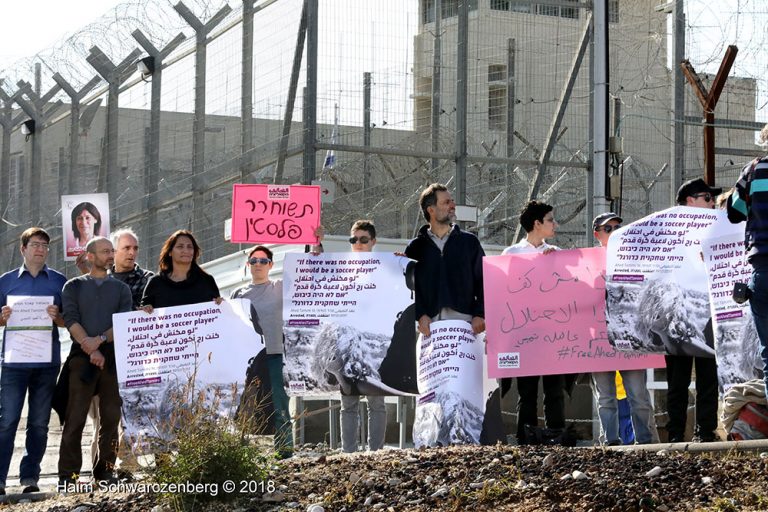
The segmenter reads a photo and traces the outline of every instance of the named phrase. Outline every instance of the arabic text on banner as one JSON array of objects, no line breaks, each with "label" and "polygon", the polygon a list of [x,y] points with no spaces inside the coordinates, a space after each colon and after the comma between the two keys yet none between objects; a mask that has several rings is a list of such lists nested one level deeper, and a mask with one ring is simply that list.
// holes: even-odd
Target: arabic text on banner
[{"label": "arabic text on banner", "polygon": [[548,254],[531,253],[486,257],[483,262],[489,376],[494,378],[663,367],[664,358],[618,352],[608,341],[605,319],[605,250],[601,248],[556,251]]},{"label": "arabic text on banner", "polygon": [[113,315],[113,323],[118,380],[123,401],[123,417],[126,431],[134,443],[148,435],[158,435],[156,421],[169,418],[180,397],[191,383],[206,393],[206,400],[219,400],[221,414],[225,415],[237,410],[247,375],[254,372],[252,366],[267,357],[262,336],[256,333],[250,314],[251,308],[250,301],[243,299],[232,299],[216,305],[213,301],[199,304],[155,309],[152,315],[139,311]]},{"label": "arabic text on banner", "polygon": [[620,229],[609,239],[607,259],[607,291],[609,336],[618,349],[634,352],[649,352],[706,357],[715,357],[711,335],[710,310],[706,271],[701,252],[701,239],[714,222],[725,219],[725,213],[718,210],[678,206],[647,216]]},{"label": "arabic text on banner", "polygon": [[4,362],[9,363],[50,363],[52,358],[53,328],[52,320],[47,311],[48,306],[53,304],[53,296],[20,296],[8,295],[6,304],[13,310],[5,328],[5,339]]},{"label": "arabic text on banner", "polygon": [[708,276],[708,284],[720,389],[724,392],[734,385],[762,377],[762,361],[760,357],[760,346],[748,301],[740,305],[731,298],[735,282],[748,283],[753,269],[746,259],[744,244],[744,224],[730,224],[727,220],[715,223],[702,241],[701,245]]},{"label": "arabic text on banner", "polygon": [[416,344],[415,323],[411,293],[407,286],[406,273],[412,260],[389,253],[325,253],[320,255],[287,253],[283,265],[283,313],[285,344],[284,377],[288,393],[294,396],[341,392],[352,395],[402,395],[416,392],[415,348]]},{"label": "arabic text on banner", "polygon": [[483,387],[483,343],[476,338],[468,322],[457,320],[432,321],[430,337],[419,337],[419,362],[418,377],[421,394],[417,400],[413,429],[415,447],[457,444],[479,444],[481,436],[486,407]]}]

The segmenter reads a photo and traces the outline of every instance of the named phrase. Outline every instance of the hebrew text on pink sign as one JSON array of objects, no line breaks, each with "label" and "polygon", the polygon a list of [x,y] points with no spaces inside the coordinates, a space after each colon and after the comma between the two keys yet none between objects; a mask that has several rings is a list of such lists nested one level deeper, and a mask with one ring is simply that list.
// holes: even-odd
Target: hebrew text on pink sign
[{"label": "hebrew text on pink sign", "polygon": [[605,251],[601,248],[556,251],[548,254],[534,253],[487,257],[483,259],[488,366],[488,376],[493,378],[664,367],[664,358],[660,355],[640,354],[618,351],[608,342],[605,318]]},{"label": "hebrew text on pink sign", "polygon": [[316,186],[293,185],[235,184],[233,192],[231,239],[232,243],[280,243],[313,244],[318,241],[314,233],[320,222],[320,187]]}]

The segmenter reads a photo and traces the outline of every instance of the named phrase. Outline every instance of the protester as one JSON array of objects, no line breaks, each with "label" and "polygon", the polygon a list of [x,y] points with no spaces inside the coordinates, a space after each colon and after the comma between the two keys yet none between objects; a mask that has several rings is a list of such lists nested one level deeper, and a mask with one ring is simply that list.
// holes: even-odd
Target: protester
[{"label": "protester", "polygon": [[150,314],[154,308],[178,306],[214,301],[219,305],[222,300],[215,279],[201,268],[198,263],[201,252],[200,248],[192,233],[186,230],[178,230],[167,239],[161,249],[159,260],[159,273],[151,277],[147,283],[141,301],[141,307]]},{"label": "protester", "polygon": [[76,485],[82,464],[81,438],[92,396],[99,395],[99,449],[92,473],[95,481],[116,482],[113,472],[118,450],[118,426],[120,419],[122,402],[119,394],[115,361],[112,314],[131,311],[131,294],[127,285],[109,276],[107,272],[114,260],[114,250],[110,241],[102,237],[95,237],[87,244],[86,249],[91,267],[90,273],[71,279],[65,284],[62,292],[63,316],[73,342],[67,363],[68,377],[68,397],[58,463],[59,488],[65,491]]},{"label": "protester", "polygon": [[[520,224],[526,232],[526,237],[503,251],[502,255],[538,252],[546,255],[560,248],[549,244],[546,240],[555,236],[557,227],[552,206],[538,201],[530,201],[520,212]],[[526,425],[538,426],[538,400],[539,376],[517,377],[518,396],[518,407],[517,436],[518,444],[527,444]],[[566,381],[564,375],[546,375],[542,378],[544,393],[544,410],[546,427],[552,429],[565,429],[565,391]],[[508,389],[509,385],[507,379],[502,379],[502,390]]]},{"label": "protester", "polygon": [[415,269],[415,310],[419,331],[425,336],[429,336],[431,322],[441,320],[463,320],[471,323],[475,335],[485,331],[482,271],[482,259],[485,254],[476,236],[459,228],[454,222],[456,206],[451,194],[443,184],[433,183],[420,194],[419,205],[428,224],[421,227],[417,237],[410,241],[405,251],[406,256],[417,261]]},{"label": "protester", "polygon": [[[668,383],[667,402],[669,420],[666,427],[670,442],[684,442],[686,426],[689,396],[688,391],[692,378],[691,374],[694,363],[696,375],[696,397],[694,442],[712,442],[719,439],[716,432],[718,421],[717,415],[718,405],[718,381],[716,360],[711,357],[697,357],[685,355],[665,355],[667,383]],[[714,209],[716,196],[722,192],[721,188],[710,187],[701,179],[686,181],[677,191],[677,204],[685,206],[709,209]],[[711,321],[706,326],[704,335],[708,342],[713,341]]]},{"label": "protester", "polygon": [[[750,307],[760,344],[765,383],[768,384],[768,187],[764,186],[768,183],[768,155],[754,160],[744,167],[728,205],[728,218],[733,223],[746,221],[745,234],[745,246],[747,258],[753,269],[749,285],[752,295],[750,299]],[[768,123],[760,131],[760,142],[764,149],[768,146]]]},{"label": "protester", "polygon": [[48,362],[15,362],[7,360],[6,341],[9,331],[4,329],[2,351],[0,358],[2,369],[0,373],[0,495],[6,494],[5,487],[14,447],[14,442],[23,407],[25,395],[29,394],[26,427],[26,450],[20,464],[19,475],[23,493],[37,492],[42,459],[46,449],[52,399],[60,366],[60,344],[58,327],[64,327],[64,319],[60,312],[61,304],[61,294],[66,278],[60,273],[46,266],[46,262],[49,252],[50,237],[46,231],[36,226],[24,231],[20,238],[20,250],[23,260],[21,266],[0,276],[0,326],[6,326],[11,318],[15,318],[13,308],[7,304],[16,296],[33,296],[50,297],[52,304],[46,307],[46,313],[50,318],[50,353]]},{"label": "protester", "polygon": [[[620,373],[626,395],[630,405],[632,422],[636,442],[640,444],[656,443],[659,441],[650,394],[647,388],[647,375],[646,370],[621,370]],[[598,407],[598,414],[600,421],[600,442],[609,446],[622,444],[619,426],[619,405],[617,398],[616,378],[614,370],[605,372],[592,372],[593,395]],[[602,247],[606,247],[610,236],[621,226],[622,220],[618,215],[612,212],[597,215],[593,221],[593,235]]]},{"label": "protester", "polygon": [[[359,421],[359,408],[360,396],[354,395],[342,395],[340,421],[342,445],[343,451],[348,453],[357,451],[358,445]],[[368,395],[366,399],[368,404],[368,447],[370,451],[380,450],[384,446],[386,427],[386,408],[384,396],[376,396]],[[349,240],[351,252],[372,252],[376,243],[376,232],[374,224],[368,220],[358,220],[351,227]]]},{"label": "protester", "polygon": [[[154,275],[151,271],[141,269],[136,262],[139,249],[138,236],[130,227],[111,232],[110,239],[115,249],[114,263],[108,271],[109,275],[129,286],[131,292],[133,309],[139,309],[144,289],[150,277]],[[129,446],[123,440],[123,430],[121,425],[120,432],[120,449],[118,454],[117,475],[123,478],[128,478],[132,476],[131,471],[138,469],[138,464]],[[91,454],[94,466],[98,456],[98,429],[99,423],[98,404],[99,398],[95,395],[89,412],[94,428]],[[81,262],[77,268],[87,268]]]},{"label": "protester", "polygon": [[131,228],[124,228],[111,233],[110,238],[115,249],[114,263],[109,270],[110,275],[128,285],[131,291],[133,309],[140,309],[141,300],[145,288],[149,280],[155,273],[141,268],[136,261],[139,253],[139,243],[138,236]]},{"label": "protester", "polygon": [[[282,279],[270,280],[269,274],[274,264],[274,254],[269,248],[260,245],[255,247],[249,252],[247,262],[250,270],[252,282],[233,291],[230,297],[249,299],[258,316],[265,340],[274,412],[272,420],[275,431],[275,447],[280,458],[290,458],[293,454],[293,436],[289,406],[289,400],[284,387],[282,370],[283,366],[283,283]],[[322,240],[323,227],[318,227],[314,233]],[[314,253],[322,250],[321,242],[311,248]]]}]

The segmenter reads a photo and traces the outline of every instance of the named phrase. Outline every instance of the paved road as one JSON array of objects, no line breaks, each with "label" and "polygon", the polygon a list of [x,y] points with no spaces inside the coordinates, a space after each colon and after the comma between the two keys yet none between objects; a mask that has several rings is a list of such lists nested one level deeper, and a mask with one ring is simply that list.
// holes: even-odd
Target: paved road
[{"label": "paved road", "polygon": [[[57,414],[52,412],[46,453],[42,462],[40,485],[41,491],[54,491],[58,480],[57,473],[58,455],[62,430]],[[25,405],[16,437],[13,455],[6,484],[8,493],[20,492],[21,488],[19,484],[19,465],[25,450],[25,437],[27,409]],[[83,435],[83,474],[89,474],[91,469],[90,450],[93,429],[90,420],[86,424]]]}]

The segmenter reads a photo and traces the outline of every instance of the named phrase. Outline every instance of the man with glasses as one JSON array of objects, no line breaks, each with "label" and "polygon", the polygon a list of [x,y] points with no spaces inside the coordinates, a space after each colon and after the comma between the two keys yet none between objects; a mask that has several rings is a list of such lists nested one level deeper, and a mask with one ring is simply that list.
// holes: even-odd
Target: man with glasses
[{"label": "man with glasses", "polygon": [[107,274],[114,261],[114,251],[111,241],[101,236],[90,240],[86,246],[87,257],[91,268],[90,273],[68,280],[62,291],[63,317],[72,339],[72,345],[68,361],[69,379],[68,399],[58,461],[59,491],[66,492],[83,490],[77,486],[82,463],[81,439],[92,398],[99,395],[99,412],[98,453],[92,471],[95,482],[115,483],[117,478],[113,474],[119,444],[118,433],[122,402],[119,393],[115,362],[112,314],[132,311],[131,291],[127,285]]},{"label": "man with glasses", "polygon": [[0,302],[2,306],[0,325],[6,326],[10,320],[19,315],[9,303],[19,296],[37,296],[50,298],[51,305],[47,306],[46,313],[50,318],[50,334],[45,335],[50,346],[50,353],[40,362],[14,362],[12,353],[6,345],[9,330],[4,330],[2,351],[0,358],[2,369],[0,373],[0,495],[4,495],[7,476],[13,452],[15,438],[22,411],[25,395],[29,393],[26,434],[25,453],[20,465],[20,481],[24,493],[37,492],[40,473],[40,464],[46,449],[52,399],[60,366],[60,345],[58,327],[64,327],[64,320],[60,312],[62,289],[66,280],[65,276],[46,266],[50,238],[46,231],[38,227],[33,227],[22,232],[20,240],[20,250],[23,260],[22,266],[0,276]]},{"label": "man with glasses", "polygon": [[[349,453],[357,451],[359,426],[359,409],[360,395],[342,395],[340,421],[342,445],[343,451]],[[370,451],[375,451],[383,448],[385,439],[386,425],[386,408],[384,396],[367,396],[368,410],[368,446]],[[351,226],[349,242],[351,252],[372,252],[376,242],[376,232],[374,224],[368,220],[358,220]]]},{"label": "man with glasses", "polygon": [[[647,375],[646,370],[621,370],[620,373],[630,406],[633,429],[637,443],[642,444],[656,443],[659,441],[650,394],[647,388]],[[616,394],[616,381],[615,372],[592,372],[592,381],[594,398],[598,408],[598,414],[600,421],[600,442],[609,446],[620,445],[618,402]],[[606,247],[610,237],[617,229],[621,227],[622,219],[612,211],[598,215],[593,221],[593,234],[601,247]]]},{"label": "man with glasses", "polygon": [[[688,391],[691,381],[691,372],[695,363],[696,380],[695,417],[694,442],[711,442],[719,440],[716,432],[718,421],[717,413],[718,405],[718,383],[716,362],[714,358],[677,355],[665,355],[668,390],[667,395],[668,417],[667,430],[670,442],[683,442],[686,428],[689,395]],[[723,192],[721,188],[711,187],[701,178],[685,182],[677,191],[677,205],[701,208],[714,209],[716,196]],[[713,342],[711,321],[706,326],[704,335],[708,342]]]},{"label": "man with glasses", "polygon": [[[275,431],[275,447],[280,458],[287,458],[293,456],[293,436],[289,406],[289,399],[284,388],[282,371],[283,367],[283,279],[269,280],[269,274],[274,264],[272,251],[267,247],[260,245],[255,247],[249,252],[247,261],[252,279],[250,283],[233,291],[230,299],[243,298],[249,300],[258,317],[265,341],[273,410],[272,420]],[[314,233],[322,240],[323,227],[318,227]],[[311,247],[313,252],[322,251],[322,244]]]}]

